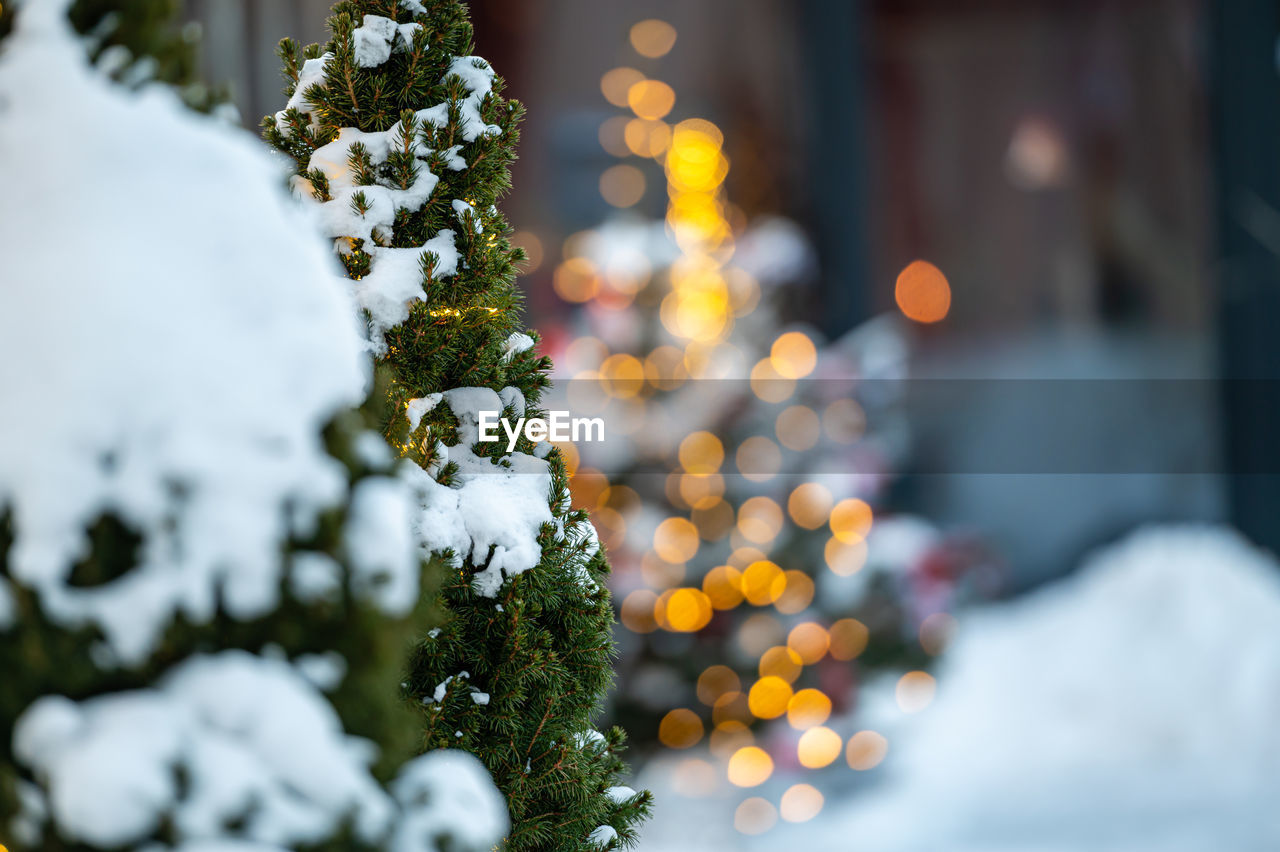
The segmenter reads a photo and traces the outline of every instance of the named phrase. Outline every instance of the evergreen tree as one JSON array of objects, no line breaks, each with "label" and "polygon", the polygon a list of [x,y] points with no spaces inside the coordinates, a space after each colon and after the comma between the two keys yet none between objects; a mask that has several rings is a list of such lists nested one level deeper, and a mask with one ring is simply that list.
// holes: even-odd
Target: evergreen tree
[{"label": "evergreen tree", "polygon": [[302,51],[288,39],[280,45],[292,95],[285,110],[263,120],[267,140],[296,161],[295,190],[315,201],[364,309],[381,374],[388,377],[392,415],[383,433],[411,464],[422,508],[416,526],[424,549],[449,568],[438,602],[448,615],[414,653],[408,689],[422,709],[424,750],[455,746],[478,754],[507,798],[512,823],[507,850],[612,849],[632,843],[651,797],[618,784],[623,732],[597,733],[590,725],[612,679],[611,603],[605,585],[608,563],[585,513],[571,509],[564,464],[558,450],[520,435],[511,453],[503,442],[480,442],[477,424],[486,411],[511,419],[536,416],[550,365],[521,327],[515,273],[522,254],[508,244],[508,226],[495,205],[508,186],[522,108],[501,96],[503,84],[484,60],[471,55],[472,30],[459,0],[344,0],[329,19],[331,41]]},{"label": "evergreen tree", "polygon": [[[383,440],[351,408],[363,395],[367,363],[341,289],[313,283],[331,275],[331,262],[278,187],[276,168],[249,136],[155,98],[140,99],[88,69],[58,2],[32,2],[19,10],[14,31],[0,45],[1,181],[13,202],[0,213],[0,228],[25,247],[10,263],[11,285],[0,290],[0,363],[10,366],[0,387],[0,639],[0,838],[9,848],[51,852],[211,846],[412,852],[490,848],[505,832],[504,805],[477,761],[456,751],[417,757],[412,712],[396,695],[407,654],[430,612],[420,606],[424,565],[406,528],[413,498]],[[70,102],[94,132],[89,157],[84,140],[54,132]]]},{"label": "evergreen tree", "polygon": [[[179,3],[174,0],[76,0],[67,9],[68,18],[77,33],[83,36],[91,61],[116,81],[133,85],[149,82],[158,82],[174,87],[188,105],[202,111],[208,111],[226,101],[226,93],[221,87],[207,87],[198,74],[198,26],[175,26]],[[0,40],[11,31],[16,10],[14,3],[0,6]]]}]

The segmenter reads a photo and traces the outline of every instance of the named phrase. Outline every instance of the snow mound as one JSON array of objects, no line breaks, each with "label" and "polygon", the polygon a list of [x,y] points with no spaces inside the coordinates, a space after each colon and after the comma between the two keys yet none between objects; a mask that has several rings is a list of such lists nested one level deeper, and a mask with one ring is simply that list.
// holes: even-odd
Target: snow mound
[{"label": "snow mound", "polygon": [[[281,506],[295,506],[292,523],[304,530],[317,511],[343,497],[344,473],[322,448],[319,428],[335,411],[360,401],[368,369],[353,305],[336,275],[332,255],[307,218],[281,189],[282,173],[269,155],[247,134],[187,111],[161,86],[126,93],[90,71],[59,13],[62,3],[26,4],[0,59],[0,179],[7,199],[0,222],[12,246],[0,295],[0,368],[5,414],[0,420],[0,504],[13,510],[17,538],[11,556],[14,580],[35,588],[50,615],[62,624],[97,623],[116,658],[127,663],[144,658],[161,630],[179,610],[198,623],[212,615],[218,586],[232,616],[250,618],[275,608],[279,583],[279,543],[289,530]],[[85,525],[107,511],[116,514],[146,540],[137,567],[117,581],[93,588],[72,588],[67,573],[86,548]],[[89,136],[62,131],[70,104]]]},{"label": "snow mound", "polygon": [[824,829],[864,837],[867,850],[1073,849],[1140,850],[1264,849],[1280,846],[1280,817],[1269,803],[1280,793],[1280,631],[1280,565],[1232,532],[1210,528],[1157,528],[1137,533],[1089,561],[1080,574],[1023,600],[965,617],[938,678],[938,697],[913,729],[903,729],[901,750],[887,761],[891,783],[863,801],[851,821]]}]

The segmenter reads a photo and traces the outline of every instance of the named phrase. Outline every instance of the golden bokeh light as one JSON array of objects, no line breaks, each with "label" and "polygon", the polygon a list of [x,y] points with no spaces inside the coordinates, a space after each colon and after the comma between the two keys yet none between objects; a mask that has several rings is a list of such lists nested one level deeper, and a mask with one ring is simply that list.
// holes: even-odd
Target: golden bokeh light
[{"label": "golden bokeh light", "polygon": [[696,688],[699,701],[708,706],[715,706],[716,702],[725,694],[739,692],[741,688],[741,682],[736,672],[727,666],[717,664],[709,667],[700,674],[698,678]]},{"label": "golden bokeh light", "polygon": [[833,659],[841,661],[853,660],[865,650],[869,637],[869,630],[862,622],[851,618],[837,620],[828,630],[830,641],[829,652]]},{"label": "golden bokeh light", "polygon": [[690,434],[681,441],[678,453],[680,464],[690,474],[713,474],[719,471],[724,459],[724,449],[721,440],[711,432],[699,431]]},{"label": "golden bokeh light", "polygon": [[659,158],[668,150],[671,142],[671,128],[665,121],[640,118],[623,119],[626,123],[622,129],[622,144],[625,151],[640,157],[649,158]]},{"label": "golden bokeh light", "polygon": [[652,551],[646,551],[641,558],[641,574],[646,584],[655,589],[667,589],[683,583],[688,570],[683,562],[677,563],[667,562]]},{"label": "golden bokeh light", "polygon": [[569,302],[579,303],[588,301],[600,292],[601,280],[598,270],[589,260],[579,257],[573,257],[560,264],[553,273],[553,287],[558,296]]},{"label": "golden bokeh light", "polygon": [[630,153],[625,133],[628,122],[635,120],[624,116],[614,116],[602,122],[598,130],[598,138],[602,148],[608,153],[616,157],[627,157]]},{"label": "golden bokeh light", "polygon": [[626,103],[639,118],[651,120],[663,119],[674,106],[676,97],[673,89],[667,84],[657,80],[641,79],[631,85],[627,92]]},{"label": "golden bokeh light", "polygon": [[793,694],[792,686],[785,680],[776,676],[767,676],[759,679],[751,688],[748,694],[748,704],[752,714],[761,719],[774,719],[786,713],[788,703]]},{"label": "golden bokeh light", "polygon": [[600,85],[602,93],[608,102],[615,106],[622,107],[628,106],[628,95],[631,88],[637,83],[646,79],[643,73],[635,69],[627,67],[618,67],[607,72],[602,76]]},{"label": "golden bokeh light", "polygon": [[736,642],[743,653],[750,657],[757,657],[770,647],[781,643],[785,637],[784,628],[777,618],[767,613],[758,613],[748,617],[739,627],[736,636]]},{"label": "golden bokeh light", "polygon": [[675,632],[696,632],[706,626],[712,616],[712,608],[709,598],[700,589],[682,588],[674,591],[666,603],[666,627]]},{"label": "golden bokeh light", "polygon": [[753,563],[767,559],[767,554],[759,548],[752,546],[743,546],[735,549],[730,555],[727,561],[730,566],[743,571]]},{"label": "golden bokeh light", "polygon": [[700,742],[704,734],[703,722],[697,714],[687,708],[678,708],[670,711],[662,719],[659,726],[659,739],[665,746],[675,749],[689,748]]},{"label": "golden bokeh light", "polygon": [[680,517],[671,517],[661,522],[655,530],[653,540],[653,548],[656,554],[665,561],[672,563],[684,563],[692,559],[699,549],[699,535],[696,527],[690,520]]},{"label": "golden bokeh light", "polygon": [[780,443],[789,449],[798,452],[803,452],[812,448],[817,444],[821,431],[821,419],[813,409],[803,405],[795,405],[789,407],[780,413],[775,423],[775,433]]},{"label": "golden bokeh light", "polygon": [[831,537],[824,547],[824,558],[827,565],[832,572],[841,576],[850,576],[861,570],[865,563],[867,556],[867,546],[864,540],[847,543],[835,537]]},{"label": "golden bokeh light", "polygon": [[740,592],[753,606],[767,606],[776,602],[786,591],[786,575],[773,561],[761,560],[750,565],[742,574],[740,582]]},{"label": "golden bokeh light", "polygon": [[827,522],[834,500],[830,491],[822,484],[815,482],[806,482],[796,487],[789,496],[787,507],[791,519],[800,527],[810,530],[818,529]]},{"label": "golden bokeh light", "polygon": [[730,610],[741,604],[744,598],[741,588],[742,574],[736,569],[726,564],[712,569],[703,577],[702,590],[707,596],[713,608],[717,610]]},{"label": "golden bokeh light", "polygon": [[637,167],[627,164],[617,164],[603,171],[599,181],[599,190],[601,195],[608,204],[617,208],[627,208],[635,205],[643,198],[646,188],[645,175]]},{"label": "golden bokeh light", "polygon": [[688,758],[680,762],[675,768],[672,774],[672,789],[678,794],[689,797],[699,798],[711,795],[719,787],[719,774],[709,761],[696,758]]},{"label": "golden bokeh light", "polygon": [[787,646],[794,653],[804,665],[814,665],[827,655],[831,643],[830,636],[827,630],[815,622],[805,622],[794,626],[788,635]]},{"label": "golden bokeh light", "polygon": [[895,287],[895,300],[902,313],[910,319],[922,323],[934,323],[946,318],[951,302],[951,288],[945,275],[935,266],[927,261],[917,260],[909,264],[898,276]]},{"label": "golden bokeh light", "polygon": [[936,681],[931,675],[922,671],[911,671],[903,675],[898,681],[895,688],[895,699],[900,709],[906,713],[916,713],[926,708],[933,700],[936,689]]},{"label": "golden bokeh light", "polygon": [[804,730],[825,723],[832,713],[832,702],[826,694],[817,689],[808,688],[797,691],[788,702],[787,713],[788,723],[797,730]]},{"label": "golden bokeh light", "polygon": [[554,445],[559,452],[564,463],[567,473],[571,478],[575,476],[580,466],[580,454],[576,446],[571,442],[555,442]]},{"label": "golden bokeh light", "polygon": [[762,834],[773,828],[777,821],[777,812],[771,802],[759,797],[751,797],[739,804],[734,814],[734,828],[741,834],[754,836]]},{"label": "golden bokeh light", "polygon": [[544,258],[544,251],[542,242],[538,236],[529,230],[518,230],[510,237],[510,245],[514,248],[521,248],[525,253],[525,260],[520,270],[525,274],[529,274],[540,268]]},{"label": "golden bokeh light", "polygon": [[727,772],[729,781],[737,787],[753,787],[764,783],[771,776],[773,769],[773,760],[761,747],[749,746],[740,749],[731,756],[728,762]]},{"label": "golden bokeh light", "polygon": [[627,594],[623,600],[620,609],[620,620],[630,630],[636,633],[650,633],[657,629],[657,623],[654,617],[654,611],[657,600],[657,594],[647,589],[637,589]]},{"label": "golden bokeh light", "polygon": [[620,512],[605,506],[598,506],[590,516],[598,535],[607,548],[616,549],[623,546],[627,529],[626,521]]},{"label": "golden bokeh light", "polygon": [[750,386],[757,397],[763,401],[773,403],[780,403],[786,401],[795,391],[795,380],[782,376],[775,368],[771,360],[766,358],[759,361],[752,369],[750,375]]},{"label": "golden bokeh light", "polygon": [[792,569],[784,572],[785,588],[781,594],[774,603],[775,608],[782,614],[796,614],[804,611],[812,603],[815,592],[815,586],[813,581],[808,575],[801,571]]},{"label": "golden bokeh light", "polygon": [[862,408],[856,401],[849,399],[838,399],[829,404],[823,413],[822,420],[823,431],[831,441],[842,444],[853,444],[862,438],[866,428],[866,416]]},{"label": "golden bokeh light", "polygon": [[759,284],[751,274],[737,267],[732,267],[724,271],[724,277],[729,295],[731,309],[735,317],[742,317],[754,311],[759,303],[761,292]]},{"label": "golden bokeh light", "polygon": [[829,523],[834,536],[843,543],[850,544],[863,541],[872,528],[873,514],[869,505],[864,501],[854,498],[839,501],[831,511]]},{"label": "golden bokeh light", "polygon": [[759,482],[769,480],[781,470],[783,460],[781,450],[774,442],[763,436],[756,435],[745,439],[739,446],[735,456],[738,471],[748,480]]},{"label": "golden bokeh light", "polygon": [[755,738],[748,726],[741,721],[733,720],[727,720],[713,728],[709,740],[709,750],[713,756],[723,759],[728,759],[740,749],[755,745]]},{"label": "golden bokeh light", "polygon": [[620,399],[635,397],[642,389],[644,383],[642,363],[632,355],[625,353],[616,353],[606,358],[600,368],[601,382],[604,390],[609,396]]},{"label": "golden bokeh light", "polygon": [[705,541],[718,541],[724,538],[735,527],[736,517],[731,504],[722,499],[716,498],[710,502],[707,500],[700,500],[697,505],[692,508],[691,519],[698,528],[701,538]]},{"label": "golden bokeh light", "polygon": [[669,345],[656,347],[646,358],[644,364],[645,380],[657,390],[667,391],[677,389],[689,377],[684,362],[684,351]]},{"label": "golden bokeh light", "polygon": [[769,649],[759,658],[758,671],[761,678],[775,677],[785,681],[789,684],[793,683],[799,676],[803,668],[802,660],[796,652],[785,646],[774,646]]},{"label": "golden bokeh light", "polygon": [[683,503],[693,509],[707,508],[722,501],[725,486],[723,477],[715,473],[688,473],[680,476],[678,485],[678,489]]},{"label": "golden bokeh light", "polygon": [[862,771],[869,770],[880,764],[888,753],[888,740],[876,731],[865,730],[857,733],[849,740],[846,751],[846,759],[850,767],[855,770]]},{"label": "golden bokeh light", "polygon": [[932,613],[923,620],[919,629],[919,641],[923,650],[932,656],[940,655],[947,647],[957,626],[956,618],[946,613]]},{"label": "golden bokeh light", "polygon": [[752,722],[754,718],[751,713],[747,695],[741,692],[727,692],[719,697],[713,706],[712,713],[713,723],[718,726],[730,721],[740,722],[745,725]]},{"label": "golden bokeh light", "polygon": [[634,51],[647,58],[659,58],[668,53],[674,45],[677,37],[676,29],[668,22],[658,19],[648,19],[636,23],[630,28],[629,39]]},{"label": "golden bokeh light", "polygon": [[771,348],[770,360],[775,371],[784,378],[793,379],[803,378],[814,371],[817,361],[816,347],[810,338],[802,332],[787,332],[776,339]]},{"label": "golden bokeh light", "polygon": [[595,509],[599,504],[600,497],[609,486],[609,481],[603,473],[593,468],[581,468],[570,483],[571,502],[575,507],[590,510]]},{"label": "golden bokeh light", "polygon": [[804,731],[800,738],[797,748],[797,754],[800,764],[806,768],[813,769],[823,768],[831,764],[839,757],[844,746],[844,742],[839,734],[829,728],[822,726],[814,726]]},{"label": "golden bokeh light", "polygon": [[772,541],[781,531],[783,523],[783,512],[776,502],[765,496],[757,496],[748,499],[739,507],[738,518],[738,529],[746,540],[755,544],[764,544]]},{"label": "golden bokeh light", "polygon": [[821,812],[825,801],[821,792],[811,785],[807,784],[796,784],[789,788],[783,795],[780,802],[780,812],[782,819],[788,822],[799,823],[805,822],[814,818]]}]

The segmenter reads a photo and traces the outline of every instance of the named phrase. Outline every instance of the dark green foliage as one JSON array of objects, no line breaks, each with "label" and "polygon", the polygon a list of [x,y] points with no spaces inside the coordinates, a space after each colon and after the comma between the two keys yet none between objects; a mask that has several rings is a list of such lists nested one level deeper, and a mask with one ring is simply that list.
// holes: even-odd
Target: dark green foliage
[{"label": "dark green foliage", "polygon": [[[392,230],[378,239],[386,248],[418,248],[446,228],[454,231],[459,259],[456,275],[436,277],[437,256],[425,253],[421,271],[422,299],[412,303],[407,320],[387,332],[378,374],[390,378],[390,412],[383,433],[401,454],[428,469],[438,440],[455,444],[457,420],[446,404],[432,409],[412,435],[404,413],[409,400],[461,387],[519,388],[533,417],[551,364],[530,350],[504,361],[504,347],[511,333],[523,331],[515,275],[523,255],[508,244],[510,229],[495,205],[509,188],[522,107],[503,98],[500,78],[480,106],[481,118],[502,132],[464,140],[458,106],[469,94],[460,78],[447,72],[456,57],[471,55],[472,30],[459,0],[424,0],[425,14],[412,14],[396,0],[345,0],[334,7],[328,44],[302,49],[287,39],[280,46],[292,95],[304,59],[330,54],[323,81],[305,90],[314,112],[291,111],[264,119],[265,139],[295,160],[297,175],[310,179],[313,198],[323,203],[331,198],[324,174],[310,168],[311,152],[335,139],[344,127],[379,133],[400,121],[404,132],[391,140],[391,155],[377,167],[354,145],[348,165],[356,183],[409,187],[425,165],[440,181],[421,210],[398,209]],[[519,852],[598,849],[631,844],[651,802],[647,792],[616,800],[605,792],[620,783],[622,731],[597,736],[590,727],[613,677],[612,609],[606,585],[607,561],[594,542],[585,513],[569,509],[565,466],[558,450],[549,453],[553,482],[548,498],[556,523],[545,525],[539,538],[543,556],[534,568],[506,581],[493,599],[477,595],[470,581],[484,565],[465,561],[445,579],[438,602],[446,614],[443,627],[424,638],[412,658],[409,690],[421,702],[421,749],[463,748],[479,756],[508,800],[512,826],[505,848]],[[367,14],[421,24],[411,43],[378,67],[362,68],[355,61],[352,33]],[[368,275],[373,262],[362,240],[344,243],[342,258],[351,279]],[[449,121],[440,127],[416,119],[415,112],[448,102]],[[598,847],[587,838],[600,826],[611,826],[619,835],[616,843]],[[496,459],[504,454],[505,444],[474,444],[473,453]],[[471,204],[482,228],[468,215],[460,222],[451,204],[456,198]],[[466,169],[449,169],[445,152],[457,144]],[[451,484],[457,466],[446,463],[435,473],[438,483]],[[414,136],[429,153],[424,161],[413,154]],[[475,702],[472,689],[490,695],[487,705]],[[516,450],[530,454],[534,449],[522,436]],[[443,701],[429,700],[448,679]]]},{"label": "dark green foliage", "polygon": [[[201,111],[208,111],[227,100],[225,90],[205,86],[198,76],[198,30],[195,26],[179,27],[175,23],[179,7],[178,0],[75,0],[69,10],[69,18],[76,31],[85,37],[90,59],[108,69],[115,80],[127,82],[155,81],[175,87],[188,105]],[[0,40],[10,32],[15,11],[12,3],[5,3],[0,11]]]},{"label": "dark green foliage", "polygon": [[[7,582],[16,602],[16,625],[0,634],[0,670],[5,676],[0,695],[0,730],[10,732],[21,713],[40,696],[58,694],[75,700],[151,686],[171,668],[191,656],[241,648],[255,653],[274,647],[289,658],[336,651],[350,662],[348,674],[328,697],[342,718],[346,732],[373,740],[381,748],[377,774],[385,780],[416,750],[415,709],[398,695],[397,685],[403,680],[404,661],[423,631],[438,619],[427,593],[412,617],[396,621],[353,593],[342,544],[349,508],[341,504],[323,513],[309,536],[292,538],[283,545],[281,559],[290,560],[302,553],[325,554],[344,568],[341,592],[330,599],[304,603],[293,595],[288,582],[289,571],[282,572],[280,607],[261,617],[246,621],[231,617],[220,604],[210,623],[194,624],[180,616],[171,622],[149,659],[134,668],[100,668],[89,651],[102,637],[96,628],[69,629],[54,622],[42,609],[35,593],[11,576],[9,555],[13,539],[13,520],[10,512],[0,511],[0,581]],[[80,588],[104,584],[120,578],[134,566],[141,539],[114,515],[104,515],[89,527],[90,551],[75,567],[72,580]],[[332,423],[325,433],[329,452],[346,466],[353,489],[364,477],[387,474],[360,461],[353,442],[372,415],[352,411]],[[16,811],[15,782],[26,774],[15,765],[10,735],[0,736],[0,826],[6,826]],[[92,848],[47,837],[40,849],[49,852],[68,852]],[[353,840],[339,838],[321,849],[358,850]],[[422,588],[433,590],[440,578],[423,565]],[[172,839],[162,828],[158,840]],[[11,851],[20,849],[5,837]]]}]

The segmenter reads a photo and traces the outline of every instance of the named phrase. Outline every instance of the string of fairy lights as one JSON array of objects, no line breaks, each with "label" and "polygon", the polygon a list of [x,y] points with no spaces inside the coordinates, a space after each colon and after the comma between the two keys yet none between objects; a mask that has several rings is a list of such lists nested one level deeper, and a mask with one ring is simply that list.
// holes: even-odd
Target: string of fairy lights
[{"label": "string of fairy lights", "polygon": [[[677,95],[670,85],[627,65],[604,73],[600,88],[607,102],[628,112],[610,117],[600,125],[600,145],[620,161],[603,170],[598,188],[606,203],[623,210],[637,206],[650,190],[643,161],[659,164],[666,179],[666,229],[678,251],[661,278],[644,255],[591,257],[585,247],[590,233],[569,236],[552,277],[556,293],[566,301],[608,311],[631,309],[647,288],[668,285],[655,304],[658,321],[671,338],[642,355],[611,350],[599,337],[582,336],[569,345],[564,359],[575,371],[568,393],[574,410],[616,412],[610,423],[623,431],[663,422],[661,397],[692,379],[745,378],[759,401],[779,407],[772,436],[758,434],[741,442],[731,460],[722,439],[706,429],[672,437],[671,451],[679,463],[666,478],[665,499],[682,512],[662,519],[642,542],[626,520],[642,499],[634,489],[584,465],[573,444],[561,445],[571,477],[575,505],[588,509],[610,552],[639,549],[640,587],[621,588],[620,621],[634,633],[699,633],[720,612],[751,608],[736,630],[737,649],[757,661],[755,680],[747,684],[730,665],[710,665],[696,679],[697,706],[672,707],[660,720],[657,739],[668,748],[683,752],[705,743],[707,750],[681,760],[673,776],[677,792],[704,796],[725,782],[752,793],[774,777],[778,738],[758,734],[760,724],[786,723],[787,771],[822,770],[842,759],[851,771],[866,771],[880,764],[890,747],[885,735],[869,729],[843,736],[828,724],[835,709],[829,690],[796,686],[803,672],[827,660],[847,664],[868,646],[868,627],[852,617],[822,623],[810,615],[816,587],[808,572],[782,569],[768,554],[788,524],[819,535],[825,530],[824,569],[845,577],[860,571],[867,558],[866,538],[875,522],[871,505],[855,497],[839,499],[820,481],[801,482],[782,500],[755,494],[735,505],[726,492],[727,474],[763,482],[780,473],[784,452],[804,452],[822,440],[849,445],[861,439],[866,420],[856,400],[836,399],[820,410],[795,400],[797,382],[814,373],[819,357],[814,341],[802,331],[781,332],[767,345],[732,338],[733,330],[761,305],[761,286],[733,261],[737,239],[747,227],[747,217],[726,198],[725,182],[731,168],[721,128],[703,117],[670,121]],[[775,799],[753,794],[738,803],[733,826],[744,834],[762,834],[781,820],[804,822],[823,809],[824,794],[811,783],[793,783]],[[656,61],[673,49],[677,33],[669,23],[647,19],[630,28],[630,44],[639,57]],[[933,698],[933,677],[915,670],[899,679],[895,696],[904,712],[918,712]],[[925,618],[918,639],[928,653],[938,653],[950,629],[950,615]],[[692,579],[689,568],[712,544],[729,540],[729,558]],[[514,236],[536,266],[542,259],[542,244],[526,231]]]}]

